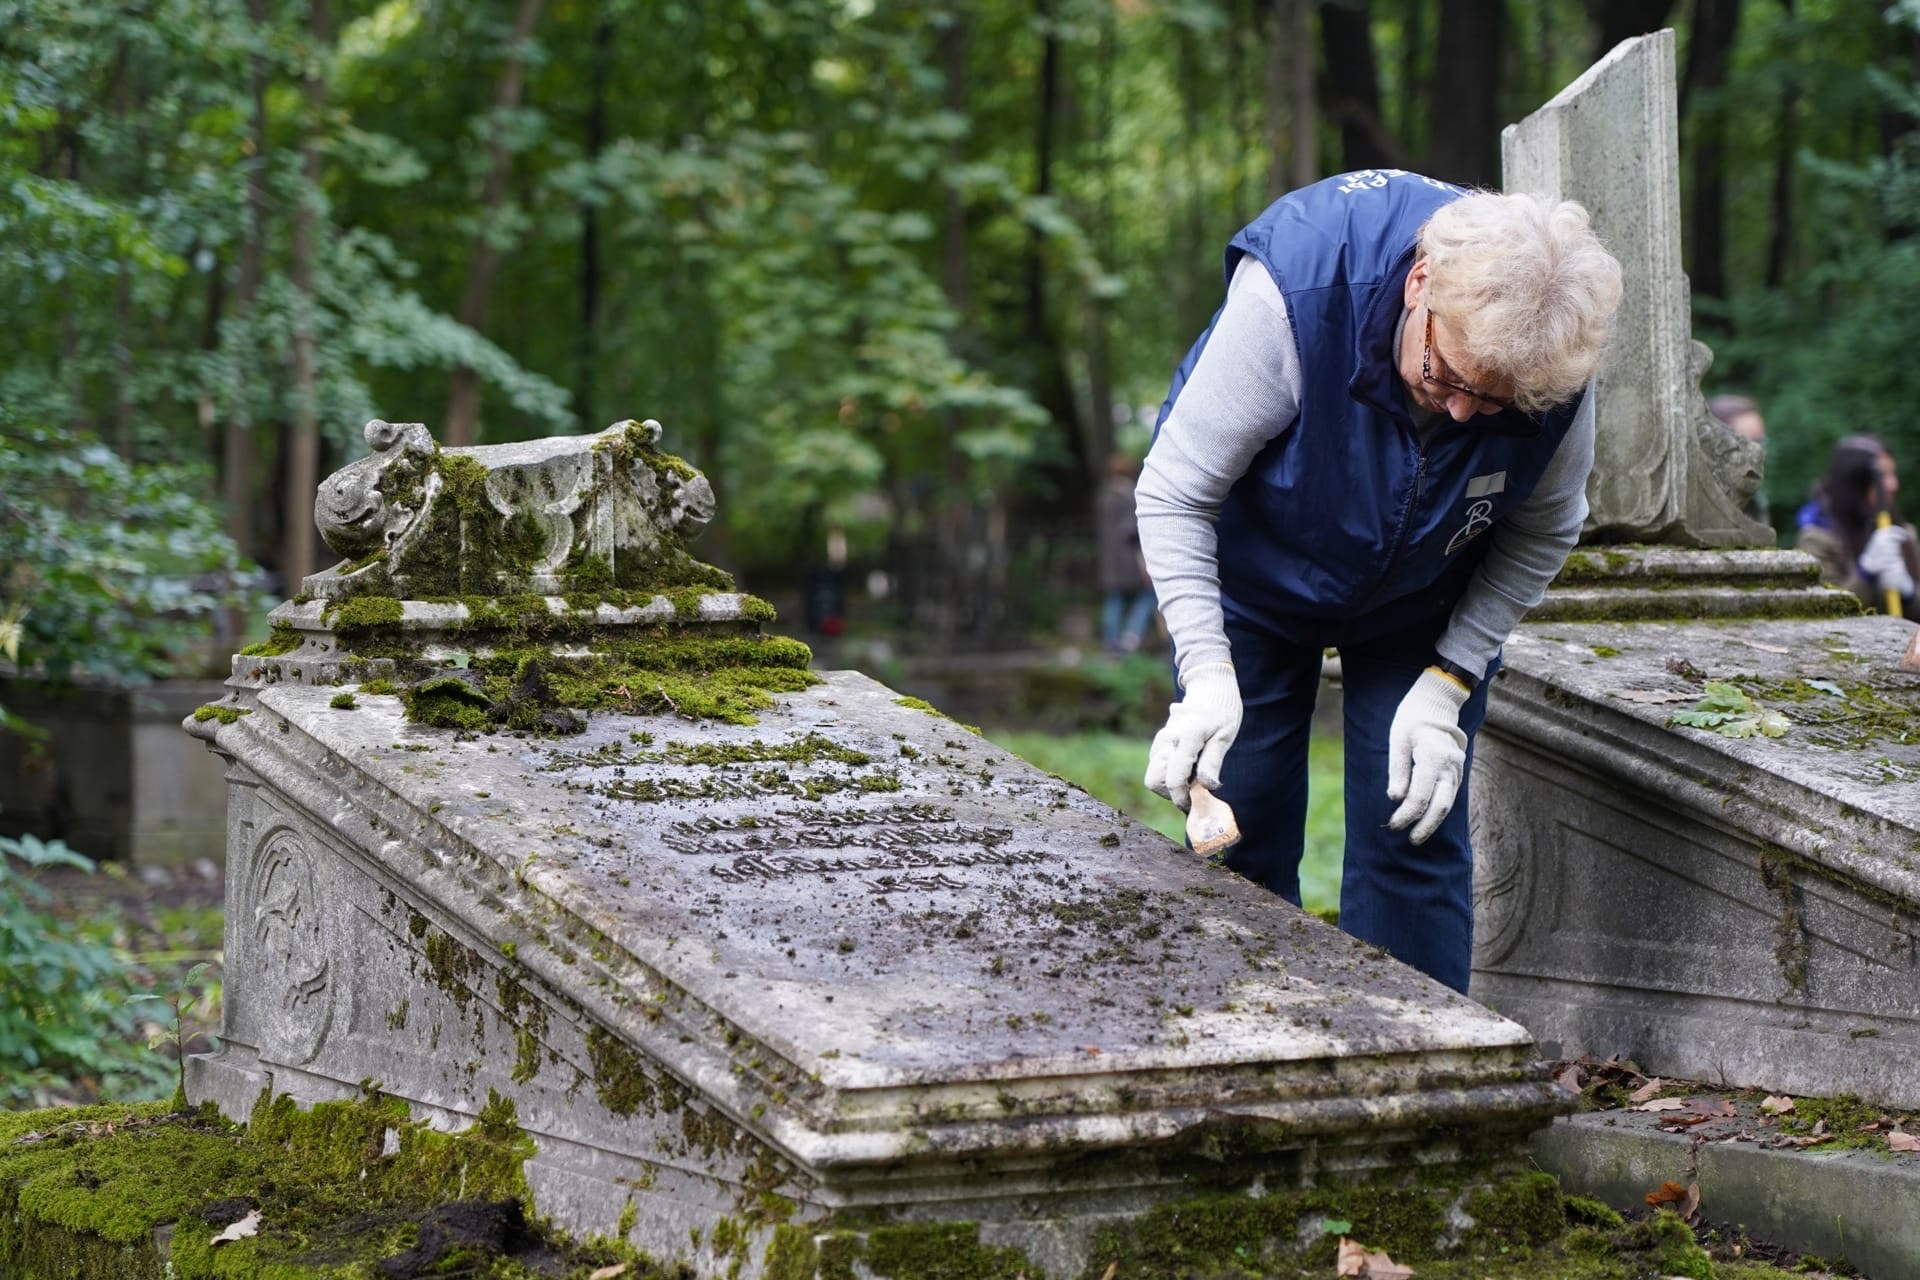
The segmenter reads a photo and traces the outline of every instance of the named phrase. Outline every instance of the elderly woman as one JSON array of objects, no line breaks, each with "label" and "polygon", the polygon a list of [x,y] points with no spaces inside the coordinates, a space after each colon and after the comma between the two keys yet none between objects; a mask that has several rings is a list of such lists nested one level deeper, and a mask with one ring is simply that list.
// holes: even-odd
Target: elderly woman
[{"label": "elderly woman", "polygon": [[1306,804],[1307,737],[1324,649],[1340,650],[1344,690],[1347,821],[1340,926],[1464,992],[1471,961],[1471,852],[1465,803],[1457,805],[1503,641],[1561,567],[1583,523],[1595,428],[1591,384],[1621,292],[1619,265],[1593,235],[1580,205],[1463,189],[1397,170],[1333,177],[1281,198],[1234,238],[1226,253],[1227,300],[1177,370],[1136,495],[1142,549],[1174,644],[1181,694],[1152,745],[1146,783],[1184,808],[1196,781],[1232,804],[1245,838],[1226,854],[1226,866],[1296,903]]}]

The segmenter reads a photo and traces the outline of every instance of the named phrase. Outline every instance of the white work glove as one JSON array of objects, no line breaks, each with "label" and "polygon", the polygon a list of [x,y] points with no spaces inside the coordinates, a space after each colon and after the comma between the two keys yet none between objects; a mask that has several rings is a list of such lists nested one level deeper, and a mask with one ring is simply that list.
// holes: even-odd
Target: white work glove
[{"label": "white work glove", "polygon": [[1859,557],[1858,564],[1863,573],[1872,577],[1875,586],[1881,590],[1891,590],[1904,598],[1914,594],[1915,583],[1906,563],[1904,550],[1908,534],[1902,526],[1891,525],[1874,530]]},{"label": "white work glove", "polygon": [[1242,717],[1242,702],[1233,666],[1226,662],[1203,664],[1183,676],[1184,699],[1170,705],[1167,723],[1153,738],[1144,783],[1149,789],[1173,802],[1182,812],[1189,808],[1189,787],[1195,782],[1212,790],[1219,786],[1222,763],[1240,728]]},{"label": "white work glove", "polygon": [[1412,825],[1411,843],[1422,844],[1438,829],[1453,808],[1464,770],[1467,737],[1458,725],[1459,711],[1471,694],[1460,682],[1432,667],[1426,669],[1401,701],[1390,728],[1388,798],[1400,804],[1388,822],[1396,831]]}]

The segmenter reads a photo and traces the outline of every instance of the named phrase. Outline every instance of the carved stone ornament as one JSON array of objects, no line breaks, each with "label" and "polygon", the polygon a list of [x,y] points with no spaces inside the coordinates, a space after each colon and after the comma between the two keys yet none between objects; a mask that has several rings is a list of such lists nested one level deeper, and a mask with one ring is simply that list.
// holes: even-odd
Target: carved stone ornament
[{"label": "carved stone ornament", "polygon": [[276,1060],[292,1065],[303,1065],[315,1059],[330,1030],[333,1014],[332,940],[313,856],[299,832],[280,826],[263,839],[250,867],[242,917],[259,1006],[261,1049]]},{"label": "carved stone ornament", "polygon": [[421,424],[375,420],[364,429],[370,453],[324,480],[316,498],[316,522],[328,546],[344,558],[342,564],[305,579],[306,591],[322,598],[380,595],[417,599],[446,596],[560,593],[583,589],[676,583],[726,588],[725,574],[691,558],[685,548],[716,513],[713,492],[705,477],[677,457],[659,451],[660,425],[653,420],[620,422],[595,435],[442,450]]}]

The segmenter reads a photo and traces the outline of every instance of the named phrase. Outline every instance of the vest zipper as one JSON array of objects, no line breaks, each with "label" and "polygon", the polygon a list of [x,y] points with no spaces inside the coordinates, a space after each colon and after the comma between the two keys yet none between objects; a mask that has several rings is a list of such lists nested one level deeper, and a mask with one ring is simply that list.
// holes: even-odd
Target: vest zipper
[{"label": "vest zipper", "polygon": [[1416,433],[1416,464],[1412,493],[1406,515],[1400,522],[1386,562],[1374,586],[1355,608],[1356,613],[1364,614],[1386,584],[1390,581],[1393,568],[1405,544],[1407,530],[1412,521],[1422,495],[1426,478],[1427,442],[1441,428],[1437,427],[1423,438]]}]

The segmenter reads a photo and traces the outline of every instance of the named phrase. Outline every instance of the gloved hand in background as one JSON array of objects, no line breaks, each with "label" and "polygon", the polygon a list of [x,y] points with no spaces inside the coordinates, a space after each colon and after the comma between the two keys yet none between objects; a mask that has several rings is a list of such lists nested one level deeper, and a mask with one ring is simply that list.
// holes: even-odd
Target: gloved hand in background
[{"label": "gloved hand in background", "polygon": [[1189,788],[1195,781],[1211,790],[1219,787],[1222,762],[1238,733],[1242,718],[1242,702],[1233,665],[1225,662],[1203,664],[1180,677],[1185,698],[1170,705],[1167,723],[1153,738],[1144,783],[1149,789],[1171,800],[1182,811],[1189,809]]},{"label": "gloved hand in background", "polygon": [[1424,671],[1400,703],[1390,728],[1388,799],[1400,803],[1388,823],[1396,831],[1412,825],[1411,842],[1420,845],[1438,829],[1452,809],[1463,777],[1467,739],[1458,724],[1459,712],[1471,694],[1464,684],[1433,666]]},{"label": "gloved hand in background", "polygon": [[1906,561],[1907,530],[1896,524],[1876,529],[1869,538],[1858,559],[1860,571],[1872,579],[1874,586],[1881,590],[1890,590],[1904,598],[1914,595],[1915,583]]}]

